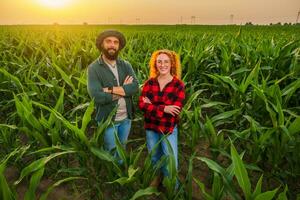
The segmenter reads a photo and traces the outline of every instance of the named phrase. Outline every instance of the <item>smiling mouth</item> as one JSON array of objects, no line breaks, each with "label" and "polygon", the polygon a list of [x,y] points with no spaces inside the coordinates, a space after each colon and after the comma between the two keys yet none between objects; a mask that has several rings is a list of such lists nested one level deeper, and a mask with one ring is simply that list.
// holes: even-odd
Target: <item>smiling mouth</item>
[{"label": "smiling mouth", "polygon": [[167,70],[167,67],[160,67],[162,68],[158,68],[161,70]]}]

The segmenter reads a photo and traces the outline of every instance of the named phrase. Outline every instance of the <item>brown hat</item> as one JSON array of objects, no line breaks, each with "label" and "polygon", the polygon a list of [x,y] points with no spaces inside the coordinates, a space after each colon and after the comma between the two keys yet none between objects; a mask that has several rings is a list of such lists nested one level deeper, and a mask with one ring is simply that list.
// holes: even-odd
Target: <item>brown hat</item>
[{"label": "brown hat", "polygon": [[96,40],[96,45],[97,47],[101,52],[102,48],[102,44],[103,40],[107,37],[113,36],[119,39],[119,50],[123,49],[126,44],[126,40],[124,35],[120,32],[116,30],[106,30],[102,32],[98,35],[98,36]]}]

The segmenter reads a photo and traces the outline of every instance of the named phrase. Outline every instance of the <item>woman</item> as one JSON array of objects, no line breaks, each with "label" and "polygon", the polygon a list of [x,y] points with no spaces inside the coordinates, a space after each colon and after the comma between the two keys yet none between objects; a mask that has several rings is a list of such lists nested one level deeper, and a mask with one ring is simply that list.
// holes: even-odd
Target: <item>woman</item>
[{"label": "woman", "polygon": [[[156,164],[163,155],[168,156],[174,154],[176,170],[178,169],[178,130],[177,125],[179,121],[179,115],[182,108],[185,96],[184,87],[184,83],[180,80],[181,76],[181,70],[179,56],[174,51],[166,50],[158,50],[152,54],[150,62],[150,77],[144,84],[142,93],[139,99],[139,108],[144,112],[146,135],[147,146],[149,153],[150,153],[159,141],[167,134],[166,138],[160,142],[159,146],[155,150],[152,155],[152,163]],[[161,180],[159,176],[151,182],[151,186],[158,186]],[[166,163],[162,168],[162,172],[164,176],[169,176]],[[173,152],[169,152],[168,145],[166,140],[168,140]]]}]

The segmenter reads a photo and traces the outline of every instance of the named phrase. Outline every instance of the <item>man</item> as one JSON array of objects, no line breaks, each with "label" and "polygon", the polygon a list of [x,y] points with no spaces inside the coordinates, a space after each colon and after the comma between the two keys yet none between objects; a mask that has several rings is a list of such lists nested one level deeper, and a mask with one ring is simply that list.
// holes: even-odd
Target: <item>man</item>
[{"label": "man", "polygon": [[104,134],[104,148],[109,151],[113,150],[116,146],[114,132],[116,132],[121,143],[125,146],[130,131],[133,112],[132,94],[133,95],[138,92],[138,82],[134,72],[130,63],[122,59],[118,58],[119,51],[124,48],[126,41],[124,35],[118,31],[114,30],[106,30],[99,34],[96,40],[96,45],[102,55],[88,66],[88,94],[94,99],[96,108],[96,121],[99,123],[106,120],[110,113],[117,107],[116,113],[113,117],[113,125],[107,128]]}]

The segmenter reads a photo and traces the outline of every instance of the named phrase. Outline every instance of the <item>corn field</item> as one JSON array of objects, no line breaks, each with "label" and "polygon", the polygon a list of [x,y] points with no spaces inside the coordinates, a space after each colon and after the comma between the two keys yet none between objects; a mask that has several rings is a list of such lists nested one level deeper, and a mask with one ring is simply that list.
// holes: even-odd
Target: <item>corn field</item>
[{"label": "corn field", "polygon": [[[59,26],[35,26],[0,26],[0,199],[6,200],[21,199],[29,200],[62,199],[120,199],[125,200],[144,199],[189,200],[196,199],[219,200],[231,199],[236,200],[300,199],[300,26],[189,26],[185,25],[161,26]],[[172,171],[172,159],[167,160],[170,164],[171,176],[163,181],[164,192],[148,186],[161,166],[152,167],[145,143],[145,131],[143,127],[143,115],[138,109],[137,103],[138,95],[134,97],[136,110],[132,128],[126,150],[118,140],[116,149],[124,163],[120,165],[114,156],[103,150],[103,131],[111,124],[111,117],[98,126],[94,120],[94,103],[87,94],[86,67],[100,55],[95,45],[96,36],[104,29],[117,29],[123,32],[127,39],[127,44],[120,56],[131,63],[141,84],[148,78],[148,63],[152,52],[158,49],[168,49],[176,51],[180,55],[182,66],[182,78],[186,85],[186,99],[179,126],[179,172]],[[177,177],[180,181],[180,187],[175,189]]]}]

